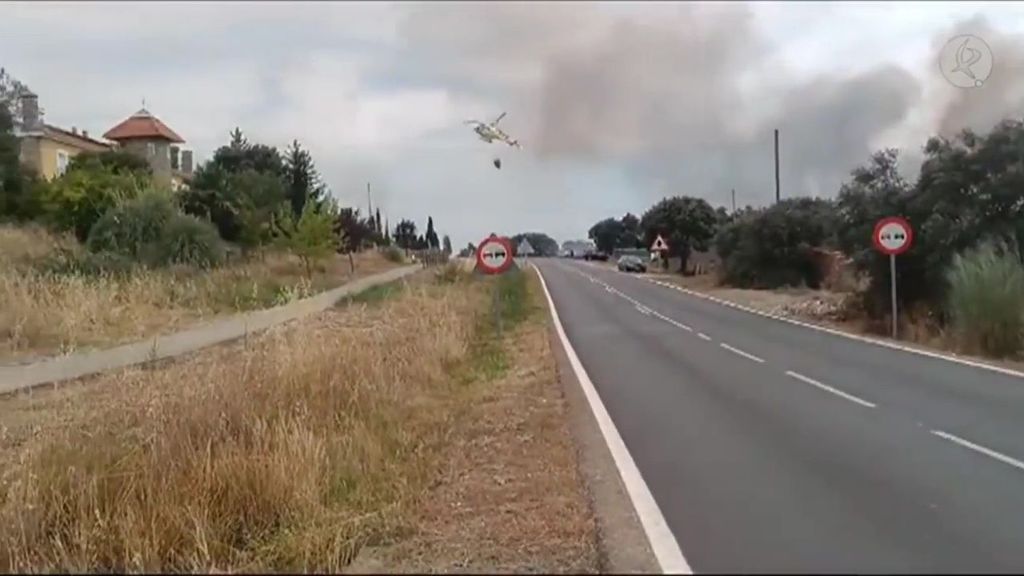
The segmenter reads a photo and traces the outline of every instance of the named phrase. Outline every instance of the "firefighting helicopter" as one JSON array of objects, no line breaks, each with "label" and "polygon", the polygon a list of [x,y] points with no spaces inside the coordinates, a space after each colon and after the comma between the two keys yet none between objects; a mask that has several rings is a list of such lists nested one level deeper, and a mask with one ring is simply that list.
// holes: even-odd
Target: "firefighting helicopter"
[{"label": "firefighting helicopter", "polygon": [[[485,123],[478,120],[468,120],[463,123],[474,126],[474,130],[481,140],[489,144],[495,141],[499,141],[518,149],[522,148],[517,139],[513,139],[506,133],[498,127],[498,123],[506,116],[507,112],[502,112],[496,119],[489,123]],[[494,158],[493,163],[497,169],[501,169],[501,158]]]}]

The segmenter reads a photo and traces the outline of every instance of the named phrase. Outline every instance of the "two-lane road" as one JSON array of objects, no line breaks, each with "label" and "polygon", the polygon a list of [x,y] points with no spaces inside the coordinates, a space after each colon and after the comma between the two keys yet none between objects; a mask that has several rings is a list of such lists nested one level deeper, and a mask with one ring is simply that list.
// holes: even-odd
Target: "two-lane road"
[{"label": "two-lane road", "polygon": [[1024,378],[849,339],[728,308],[634,276],[567,260],[536,260],[566,334],[690,566],[696,572],[1018,572],[1024,569]]}]

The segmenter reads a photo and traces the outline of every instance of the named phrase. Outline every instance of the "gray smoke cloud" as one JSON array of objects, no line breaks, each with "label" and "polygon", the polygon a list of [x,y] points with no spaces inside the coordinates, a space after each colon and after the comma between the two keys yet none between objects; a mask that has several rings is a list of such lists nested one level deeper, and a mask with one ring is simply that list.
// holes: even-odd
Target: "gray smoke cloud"
[{"label": "gray smoke cloud", "polygon": [[995,124],[1008,116],[1021,117],[1024,104],[1024,77],[1020,73],[1024,66],[1024,41],[1020,36],[1005,34],[993,28],[985,18],[977,16],[956,24],[945,34],[934,39],[933,48],[937,55],[948,39],[961,34],[972,34],[984,40],[992,51],[993,65],[991,74],[981,87],[968,90],[953,88],[947,83],[941,87],[947,99],[938,117],[936,131],[939,135],[950,136],[966,128],[982,133],[986,132]]},{"label": "gray smoke cloud", "polygon": [[[780,129],[782,195],[834,196],[852,169],[866,161],[887,131],[903,123],[912,109],[926,107],[930,122],[917,141],[902,143],[906,166],[916,170],[924,140],[930,134],[955,132],[967,125],[982,132],[1007,115],[1016,114],[1024,100],[1024,79],[1012,73],[1024,63],[1021,39],[1000,34],[979,17],[966,21],[935,37],[930,69],[915,74],[891,64],[854,75],[831,75],[799,80],[779,65],[766,41],[758,35],[750,9],[743,5],[646,5],[613,13],[587,4],[493,4],[423,5],[410,12],[398,31],[434,79],[441,78],[498,102],[511,111],[507,122],[541,161],[615,162],[627,167],[637,183],[636,202],[643,206],[667,194],[699,195],[718,205],[728,205],[730,189],[736,188],[738,204],[764,205],[774,199],[772,129]],[[992,47],[996,62],[991,81],[978,91],[953,88],[940,76],[936,60],[944,42],[964,30],[984,37]],[[925,99],[926,86],[940,97]]]}]

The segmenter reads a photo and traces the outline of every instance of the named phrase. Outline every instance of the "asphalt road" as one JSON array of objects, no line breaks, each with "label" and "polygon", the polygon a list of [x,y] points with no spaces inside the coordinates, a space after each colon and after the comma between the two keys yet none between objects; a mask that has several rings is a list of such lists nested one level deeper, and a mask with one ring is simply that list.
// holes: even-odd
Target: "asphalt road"
[{"label": "asphalt road", "polygon": [[698,572],[1019,572],[1024,570],[1024,379],[844,338],[735,310],[633,276],[575,261],[536,259],[566,332],[693,571]]}]

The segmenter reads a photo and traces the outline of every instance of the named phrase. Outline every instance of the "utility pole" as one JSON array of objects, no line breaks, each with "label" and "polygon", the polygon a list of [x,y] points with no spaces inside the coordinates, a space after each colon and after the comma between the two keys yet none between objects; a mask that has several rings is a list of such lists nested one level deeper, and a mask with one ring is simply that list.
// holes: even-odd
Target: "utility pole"
[{"label": "utility pole", "polygon": [[372,208],[371,195],[370,182],[367,182],[367,187],[368,209],[368,213],[371,218],[373,217],[373,212]]},{"label": "utility pole", "polygon": [[734,215],[736,211],[735,196],[735,191],[734,187],[731,191],[732,207],[732,212]]},{"label": "utility pole", "polygon": [[779,165],[779,129],[774,129],[774,150],[775,172],[775,180],[776,202],[780,202],[780,188]]}]

